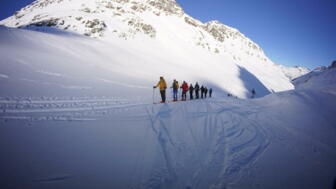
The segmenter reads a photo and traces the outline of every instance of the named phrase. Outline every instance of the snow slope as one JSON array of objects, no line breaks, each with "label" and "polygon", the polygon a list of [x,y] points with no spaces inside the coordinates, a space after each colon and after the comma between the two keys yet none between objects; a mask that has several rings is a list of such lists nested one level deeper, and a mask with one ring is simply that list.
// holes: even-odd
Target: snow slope
[{"label": "snow slope", "polygon": [[[224,55],[214,55],[196,47],[174,46],[164,47],[156,41],[141,39],[135,39],[131,41],[126,41],[122,39],[116,39],[112,41],[104,41],[58,31],[52,31],[52,33],[43,33],[18,29],[5,28],[0,28],[1,69],[0,74],[8,76],[8,78],[1,78],[0,83],[8,89],[1,92],[1,96],[30,96],[51,96],[55,95],[59,96],[116,95],[124,95],[132,97],[145,96],[151,99],[152,87],[157,81],[159,76],[164,75],[169,85],[175,77],[181,82],[185,80],[192,83],[199,82],[220,91],[232,93],[242,98],[248,97],[250,88],[255,88],[259,97],[269,94],[271,90],[291,88],[287,78],[279,72],[270,64],[265,64],[263,68],[250,67],[261,77],[254,76],[245,66],[236,64],[233,59]],[[269,86],[263,83],[259,78],[268,79]],[[279,81],[273,78],[282,78]],[[227,60],[224,65],[222,60]]]},{"label": "snow slope", "polygon": [[5,188],[182,188],[226,188],[230,189],[259,188],[286,188],[290,189],[301,188],[332,188],[336,167],[336,129],[335,124],[336,102],[335,69],[330,69],[314,76],[306,82],[310,84],[291,91],[272,94],[262,98],[251,100],[217,97],[210,99],[154,105],[150,104],[132,103],[128,99],[106,98],[72,98],[68,99],[56,98],[0,98],[0,148],[2,153],[0,160],[2,178],[0,184]]},{"label": "snow slope", "polygon": [[304,89],[309,88],[318,90],[322,88],[322,89],[327,87],[326,86],[334,87],[332,86],[336,84],[333,81],[336,79],[335,68],[329,67],[331,68],[320,69],[316,69],[309,73],[295,79],[293,81],[294,84],[296,89]]},{"label": "snow slope", "polygon": [[[34,43],[34,52],[43,49],[50,49],[45,54],[53,54],[60,50],[67,54],[65,61],[61,52],[52,59],[58,62],[69,62],[65,64],[74,64],[73,68],[87,64],[88,61],[98,63],[102,67],[121,77],[136,76],[138,81],[144,85],[161,75],[165,76],[170,81],[175,78],[181,81],[186,80],[190,82],[201,81],[242,98],[248,98],[250,89],[255,88],[259,97],[274,92],[294,89],[290,81],[293,77],[288,75],[286,69],[281,68],[268,59],[261,48],[255,43],[235,29],[224,25],[217,21],[203,23],[184,13],[183,9],[173,0],[49,0],[38,0],[17,12],[12,16],[0,22],[5,26],[36,30],[51,33],[56,29],[59,36],[47,35],[36,33],[11,30],[6,32],[2,29],[2,38],[7,38],[8,33],[15,33],[17,37],[11,41],[7,40],[7,44],[3,44],[3,48],[21,41],[21,34],[25,33],[25,43]],[[77,34],[89,36],[96,39],[64,37],[67,32]],[[27,62],[47,62],[41,58],[33,56],[37,59],[23,60]],[[71,84],[72,88],[87,89],[91,86],[76,86],[79,84]],[[110,81],[115,82],[116,78],[106,80],[102,78],[104,82]],[[121,79],[128,85],[127,79]],[[293,73],[298,68],[291,68]],[[101,74],[93,72],[93,76]],[[6,64],[13,64],[11,60]],[[298,72],[297,77],[302,72]]]}]

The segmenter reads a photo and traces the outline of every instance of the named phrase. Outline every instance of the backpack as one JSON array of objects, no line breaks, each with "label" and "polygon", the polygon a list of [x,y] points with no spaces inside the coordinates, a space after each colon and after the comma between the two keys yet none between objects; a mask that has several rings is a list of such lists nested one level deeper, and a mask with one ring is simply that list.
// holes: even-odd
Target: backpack
[{"label": "backpack", "polygon": [[195,90],[199,90],[199,85],[197,83],[194,88]]},{"label": "backpack", "polygon": [[177,81],[173,83],[173,89],[178,89],[179,87],[178,82]]},{"label": "backpack", "polygon": [[182,86],[183,91],[188,91],[188,87],[187,83],[184,83]]}]

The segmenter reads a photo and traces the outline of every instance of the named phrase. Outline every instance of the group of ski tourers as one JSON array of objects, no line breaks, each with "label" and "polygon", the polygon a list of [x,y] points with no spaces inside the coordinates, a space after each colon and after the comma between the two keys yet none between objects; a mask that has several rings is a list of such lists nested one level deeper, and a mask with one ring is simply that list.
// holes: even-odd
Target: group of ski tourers
[{"label": "group of ski tourers", "polygon": [[[181,89],[182,91],[182,101],[186,101],[187,97],[187,96],[188,91],[190,96],[190,100],[194,100],[194,91],[195,93],[195,99],[196,99],[202,98],[200,99],[207,98],[208,91],[209,93],[209,97],[212,97],[212,88],[208,89],[202,85],[201,88],[198,83],[197,81],[194,87],[192,84],[188,85],[187,82],[183,81],[182,85],[180,86],[177,80],[175,78],[174,80],[171,87],[169,87],[173,89],[173,102],[178,101],[178,90]],[[159,88],[160,90],[161,99],[162,99],[161,103],[165,103],[166,101],[166,93],[167,85],[163,77],[161,76],[159,81],[156,86],[153,86],[154,90],[155,88]]]}]

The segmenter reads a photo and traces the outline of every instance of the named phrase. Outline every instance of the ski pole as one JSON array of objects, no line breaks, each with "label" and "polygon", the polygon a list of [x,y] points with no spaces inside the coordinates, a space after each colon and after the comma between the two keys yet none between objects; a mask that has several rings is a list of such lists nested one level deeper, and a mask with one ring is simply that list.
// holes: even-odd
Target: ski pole
[{"label": "ski pole", "polygon": [[154,96],[155,88],[153,88],[153,92],[152,97],[153,103],[154,105]]}]

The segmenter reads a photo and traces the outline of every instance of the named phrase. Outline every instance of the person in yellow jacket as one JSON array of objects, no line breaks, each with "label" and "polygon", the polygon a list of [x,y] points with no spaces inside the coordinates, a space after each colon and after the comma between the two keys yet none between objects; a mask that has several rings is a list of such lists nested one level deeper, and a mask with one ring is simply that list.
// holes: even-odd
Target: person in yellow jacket
[{"label": "person in yellow jacket", "polygon": [[154,85],[153,88],[155,88],[159,87],[162,101],[161,102],[161,103],[165,103],[166,99],[166,90],[167,86],[165,81],[163,77],[161,75],[160,80],[155,87]]}]

